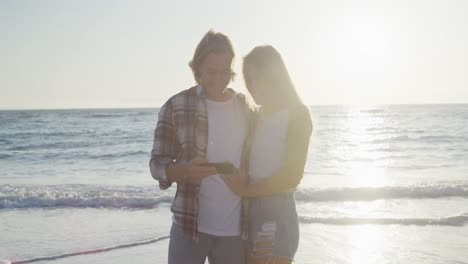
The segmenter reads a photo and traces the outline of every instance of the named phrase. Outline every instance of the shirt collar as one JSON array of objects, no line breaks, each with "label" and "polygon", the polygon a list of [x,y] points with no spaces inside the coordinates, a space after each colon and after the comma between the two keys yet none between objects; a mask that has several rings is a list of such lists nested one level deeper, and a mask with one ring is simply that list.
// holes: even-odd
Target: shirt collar
[{"label": "shirt collar", "polygon": [[196,92],[197,96],[201,98],[205,98],[206,96],[205,92],[201,85],[197,85],[196,88]]},{"label": "shirt collar", "polygon": [[[206,98],[206,94],[203,88],[199,83],[195,88],[196,88],[196,93],[198,97],[202,98]],[[232,91],[234,94],[235,97],[237,94],[233,89],[228,87],[227,90]]]}]

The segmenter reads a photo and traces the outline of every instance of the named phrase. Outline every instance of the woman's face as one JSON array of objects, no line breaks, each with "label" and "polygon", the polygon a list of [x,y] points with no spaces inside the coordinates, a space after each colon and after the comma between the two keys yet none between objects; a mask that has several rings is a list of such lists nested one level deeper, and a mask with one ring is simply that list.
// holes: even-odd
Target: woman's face
[{"label": "woman's face", "polygon": [[254,100],[257,105],[263,105],[267,104],[270,100],[269,99],[269,94],[266,83],[263,79],[259,73],[256,68],[248,64],[244,64],[243,72],[246,86],[249,92],[252,96]]},{"label": "woman's face", "polygon": [[231,80],[232,72],[231,67],[233,58],[231,54],[227,53],[209,53],[201,64],[199,70],[199,82],[204,89],[206,93],[211,94],[218,94],[223,92],[227,87]]}]

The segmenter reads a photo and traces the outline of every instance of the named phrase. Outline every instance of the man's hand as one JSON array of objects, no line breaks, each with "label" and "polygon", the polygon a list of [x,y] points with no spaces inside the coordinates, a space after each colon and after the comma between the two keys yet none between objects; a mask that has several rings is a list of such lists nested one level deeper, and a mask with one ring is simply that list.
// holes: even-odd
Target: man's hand
[{"label": "man's hand", "polygon": [[214,167],[200,165],[208,162],[207,159],[198,157],[193,159],[187,164],[172,164],[168,166],[167,170],[167,174],[169,179],[174,182],[200,182],[203,178],[217,174],[218,173]]},{"label": "man's hand", "polygon": [[201,181],[203,178],[217,174],[218,174],[215,167],[203,165],[201,165],[209,162],[207,159],[203,158],[197,158],[199,157],[192,159],[186,168],[188,177],[190,181],[195,181],[193,182]]}]

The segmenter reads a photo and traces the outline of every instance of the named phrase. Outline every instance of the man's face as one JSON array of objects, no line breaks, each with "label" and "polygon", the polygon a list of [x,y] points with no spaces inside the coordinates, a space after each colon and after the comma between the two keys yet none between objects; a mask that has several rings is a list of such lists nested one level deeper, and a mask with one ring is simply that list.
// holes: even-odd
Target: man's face
[{"label": "man's face", "polygon": [[232,74],[232,68],[231,70],[232,62],[233,58],[231,54],[227,53],[210,53],[204,60],[200,66],[199,71],[199,81],[206,93],[211,94],[216,94],[224,91],[227,87],[230,82]]}]

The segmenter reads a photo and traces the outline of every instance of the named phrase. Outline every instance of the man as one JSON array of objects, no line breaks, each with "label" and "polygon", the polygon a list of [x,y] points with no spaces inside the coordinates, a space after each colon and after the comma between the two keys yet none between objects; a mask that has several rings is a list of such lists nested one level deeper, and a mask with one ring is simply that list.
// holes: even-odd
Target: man
[{"label": "man", "polygon": [[204,165],[208,162],[230,162],[237,168],[241,167],[241,159],[247,133],[251,109],[245,96],[227,87],[234,76],[232,69],[234,54],[233,46],[227,36],[210,30],[199,43],[190,64],[197,85],[181,92],[169,99],[160,110],[154,136],[154,143],[151,155],[150,166],[152,177],[159,181],[160,189],[167,189],[175,182],[177,186],[177,191],[171,207],[173,214],[173,222],[170,235],[169,254],[169,264],[196,263],[204,263],[207,256],[211,264],[224,263],[244,263],[244,252],[243,239],[246,234],[246,217],[242,200],[227,187],[214,167]]}]

